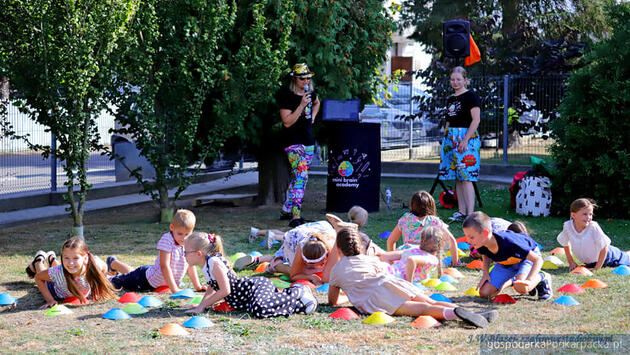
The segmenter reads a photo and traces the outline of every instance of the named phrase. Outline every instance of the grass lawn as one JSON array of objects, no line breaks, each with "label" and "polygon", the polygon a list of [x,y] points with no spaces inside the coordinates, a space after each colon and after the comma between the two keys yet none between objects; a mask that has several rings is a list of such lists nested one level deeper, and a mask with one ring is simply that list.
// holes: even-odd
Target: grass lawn
[{"label": "grass lawn", "polygon": [[[478,270],[459,269],[466,277],[457,285],[458,291],[441,292],[457,303],[474,309],[497,308],[501,318],[484,329],[470,329],[458,322],[447,322],[444,326],[428,329],[416,329],[410,326],[411,317],[398,317],[395,322],[382,326],[364,324],[360,321],[337,321],[327,316],[335,310],[326,304],[326,294],[317,293],[321,305],[315,314],[263,320],[252,319],[245,313],[218,313],[211,310],[205,315],[217,325],[203,330],[191,329],[188,337],[168,337],[159,335],[158,329],[172,322],[182,323],[191,317],[183,313],[186,300],[176,300],[128,320],[113,321],[100,318],[107,310],[123,306],[115,300],[80,307],[70,306],[74,314],[48,318],[39,308],[44,302],[33,282],[26,277],[23,269],[38,249],[59,251],[63,242],[69,235],[70,219],[48,223],[35,223],[3,230],[0,239],[0,293],[9,292],[20,301],[15,309],[0,308],[0,353],[17,353],[53,351],[67,353],[189,353],[194,352],[229,353],[414,353],[434,352],[445,353],[479,353],[479,336],[486,334],[629,334],[630,326],[628,320],[630,277],[612,275],[609,268],[598,271],[593,276],[609,284],[606,289],[589,289],[583,294],[571,295],[582,304],[571,307],[539,302],[528,296],[519,296],[510,288],[506,292],[517,299],[518,303],[511,305],[497,305],[487,300],[463,295],[464,291],[477,284],[481,274]],[[91,252],[104,258],[113,254],[134,267],[155,262],[157,241],[169,226],[155,223],[157,210],[145,206],[90,213],[86,216],[86,236]],[[197,229],[220,234],[224,237],[227,254],[257,250],[263,253],[269,252],[263,246],[247,243],[249,226],[286,229],[286,222],[277,220],[280,206],[250,207],[236,207],[209,205],[192,209],[197,217]],[[492,216],[525,221],[533,237],[544,247],[545,257],[557,244],[555,240],[566,217],[527,218],[516,215],[509,207],[509,194],[506,186],[480,184],[484,206],[482,210]],[[407,210],[408,200],[414,190],[431,188],[431,180],[383,179],[382,188],[391,187],[393,196],[392,210],[387,210],[383,205],[380,212],[371,214],[365,231],[383,247],[386,241],[377,237],[381,232],[393,229],[399,217]],[[304,216],[309,219],[323,219],[325,202],[325,178],[312,178],[307,191]],[[615,245],[625,250],[630,249],[630,220],[601,220],[595,217]],[[554,290],[567,283],[583,284],[589,277],[570,275],[566,266],[552,271]],[[462,237],[461,224],[451,224],[451,230],[456,237]],[[439,209],[440,216],[445,220],[454,210]],[[164,301],[168,301],[168,294],[152,294]],[[190,201],[182,201],[182,207],[190,207]],[[184,281],[190,287],[187,276]]]}]

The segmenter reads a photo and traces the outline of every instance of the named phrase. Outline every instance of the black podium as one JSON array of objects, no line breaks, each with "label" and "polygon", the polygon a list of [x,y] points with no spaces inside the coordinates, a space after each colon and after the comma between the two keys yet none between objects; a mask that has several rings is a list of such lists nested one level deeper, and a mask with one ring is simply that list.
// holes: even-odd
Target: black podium
[{"label": "black podium", "polygon": [[[337,101],[332,99],[334,106],[327,99],[324,103],[323,117],[329,133],[327,188],[326,210],[330,212],[346,212],[354,205],[361,206],[369,212],[375,212],[379,211],[380,195],[381,156],[380,145],[380,123],[358,123],[359,100]],[[335,110],[326,109],[327,103],[329,108],[333,106]]]}]

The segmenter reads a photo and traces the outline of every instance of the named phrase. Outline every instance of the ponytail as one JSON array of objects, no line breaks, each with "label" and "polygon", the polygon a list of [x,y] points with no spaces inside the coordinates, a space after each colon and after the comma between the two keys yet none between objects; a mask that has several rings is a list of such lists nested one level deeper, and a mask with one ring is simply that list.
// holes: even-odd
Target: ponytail
[{"label": "ponytail", "polygon": [[421,234],[421,241],[420,248],[425,251],[437,257],[438,261],[437,265],[438,273],[438,278],[442,276],[442,257],[443,241],[444,239],[442,230],[439,228],[431,226],[427,226],[422,229]]}]

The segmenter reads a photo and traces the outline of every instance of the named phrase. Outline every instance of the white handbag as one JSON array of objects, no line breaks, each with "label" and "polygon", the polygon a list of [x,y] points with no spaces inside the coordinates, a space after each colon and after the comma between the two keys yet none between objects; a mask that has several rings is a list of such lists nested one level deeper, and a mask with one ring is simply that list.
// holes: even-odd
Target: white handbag
[{"label": "white handbag", "polygon": [[551,184],[549,177],[526,177],[520,181],[520,189],[516,197],[516,212],[519,214],[529,216],[549,216],[552,198],[551,189],[550,190]]}]

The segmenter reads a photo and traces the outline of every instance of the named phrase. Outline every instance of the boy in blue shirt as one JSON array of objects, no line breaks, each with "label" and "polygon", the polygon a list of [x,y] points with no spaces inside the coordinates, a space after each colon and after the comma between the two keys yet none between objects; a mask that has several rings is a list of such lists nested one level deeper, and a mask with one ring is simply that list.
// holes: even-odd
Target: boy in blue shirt
[{"label": "boy in blue shirt", "polygon": [[[465,220],[462,227],[467,239],[478,251],[482,255],[483,265],[483,275],[478,286],[480,297],[492,297],[499,293],[504,287],[512,285],[517,292],[521,294],[528,293],[533,296],[537,291],[539,300],[549,300],[553,295],[550,275],[545,272],[540,272],[543,262],[537,243],[530,236],[510,231],[493,231],[490,217],[482,212],[473,212]],[[489,272],[491,260],[495,262],[494,268]]]}]

